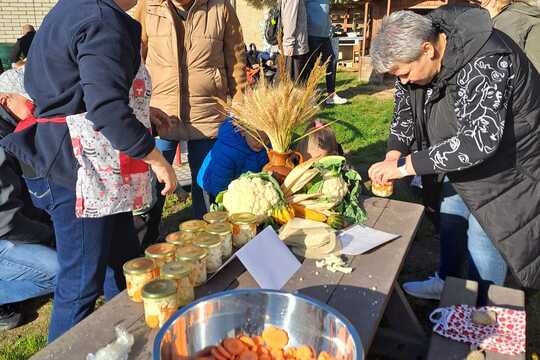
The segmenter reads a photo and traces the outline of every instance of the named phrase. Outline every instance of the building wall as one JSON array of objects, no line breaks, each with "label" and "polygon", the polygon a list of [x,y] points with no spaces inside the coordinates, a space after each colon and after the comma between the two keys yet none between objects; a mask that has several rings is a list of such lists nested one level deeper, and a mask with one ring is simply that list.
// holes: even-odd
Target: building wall
[{"label": "building wall", "polygon": [[263,30],[262,24],[268,11],[268,8],[257,9],[248,4],[246,0],[236,0],[236,11],[241,24],[244,38],[245,44],[255,43],[258,49],[262,49],[263,45]]},{"label": "building wall", "polygon": [[21,29],[23,25],[30,24],[38,28],[45,16],[57,1],[58,0],[0,0],[0,43],[14,43],[21,35]]}]

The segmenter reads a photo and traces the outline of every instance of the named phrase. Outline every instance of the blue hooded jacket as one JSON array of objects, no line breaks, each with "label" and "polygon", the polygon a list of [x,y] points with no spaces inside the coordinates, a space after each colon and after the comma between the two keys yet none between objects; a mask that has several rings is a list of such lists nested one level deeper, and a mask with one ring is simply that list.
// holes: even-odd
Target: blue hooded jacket
[{"label": "blue hooded jacket", "polygon": [[256,172],[260,172],[262,168],[268,161],[267,153],[263,149],[257,152],[251,149],[248,145],[245,138],[235,127],[229,119],[220,126],[216,143],[205,159],[197,176],[197,184],[213,197],[217,196],[220,192],[227,189],[228,185],[242,174],[248,171]]}]

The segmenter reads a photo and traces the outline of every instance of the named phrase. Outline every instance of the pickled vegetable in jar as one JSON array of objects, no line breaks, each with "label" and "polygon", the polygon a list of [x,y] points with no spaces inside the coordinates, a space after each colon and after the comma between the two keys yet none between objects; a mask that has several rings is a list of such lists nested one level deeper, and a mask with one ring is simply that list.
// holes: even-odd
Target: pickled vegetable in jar
[{"label": "pickled vegetable in jar", "polygon": [[146,258],[137,258],[126,262],[123,266],[123,271],[125,276],[128,296],[134,301],[139,303],[143,302],[142,295],[142,288],[148,283],[158,278],[159,274],[159,271],[153,260]]},{"label": "pickled vegetable in jar", "polygon": [[177,299],[177,292],[176,283],[172,280],[154,280],[143,287],[142,295],[144,303],[145,320],[148,327],[153,328],[162,327],[167,320],[178,310]]},{"label": "pickled vegetable in jar", "polygon": [[204,284],[207,280],[207,267],[206,263],[208,255],[208,251],[204,249],[191,244],[178,248],[176,254],[176,259],[179,261],[183,261],[191,263],[193,265],[192,274],[192,280],[195,286],[199,286]]},{"label": "pickled vegetable in jar", "polygon": [[175,281],[177,285],[177,303],[178,307],[187,305],[195,300],[194,285],[191,276],[193,266],[191,263],[183,261],[177,261],[165,264],[161,270],[161,279],[166,279]]},{"label": "pickled vegetable in jar", "polygon": [[233,227],[233,245],[238,248],[244,245],[252,239],[256,235],[257,229],[257,223],[256,216],[250,213],[239,213],[230,215],[230,221]]},{"label": "pickled vegetable in jar", "polygon": [[184,231],[179,231],[170,234],[165,238],[166,242],[175,245],[177,248],[186,245],[191,244],[196,235],[195,233],[183,232]]},{"label": "pickled vegetable in jar", "polygon": [[207,272],[212,273],[216,271],[221,267],[222,263],[222,243],[220,237],[216,235],[206,233],[202,233],[193,241],[193,245],[208,250],[208,255],[206,263]]},{"label": "pickled vegetable in jar", "polygon": [[180,224],[179,229],[179,230],[183,232],[194,233],[198,233],[202,232],[207,224],[205,221],[201,220],[190,220],[184,222]]},{"label": "pickled vegetable in jar", "polygon": [[206,226],[206,231],[207,233],[219,236],[222,246],[222,255],[223,259],[228,259],[232,254],[233,249],[232,242],[232,226],[228,223],[213,223],[215,224],[210,224]]},{"label": "pickled vegetable in jar", "polygon": [[160,243],[149,246],[145,251],[146,257],[152,259],[155,263],[159,270],[164,264],[170,262],[175,261],[176,246],[168,243]]},{"label": "pickled vegetable in jar", "polygon": [[222,223],[226,223],[228,220],[228,216],[229,218],[228,212],[224,211],[217,211],[213,212],[210,212],[204,215],[203,218],[208,224]]}]

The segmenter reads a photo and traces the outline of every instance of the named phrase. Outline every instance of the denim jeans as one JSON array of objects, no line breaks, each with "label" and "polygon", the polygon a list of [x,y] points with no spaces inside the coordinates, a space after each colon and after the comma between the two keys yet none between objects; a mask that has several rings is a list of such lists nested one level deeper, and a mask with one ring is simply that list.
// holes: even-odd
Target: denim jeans
[{"label": "denim jeans", "polygon": [[439,276],[443,279],[447,276],[460,276],[461,269],[467,258],[469,263],[469,279],[485,283],[492,283],[503,286],[507,271],[507,264],[473,215],[472,215],[462,199],[456,192],[450,182],[445,180],[443,185],[442,202],[440,212],[440,240],[441,244]]},{"label": "denim jeans", "polygon": [[307,76],[311,73],[319,56],[321,56],[321,61],[324,62],[329,59],[327,67],[326,82],[326,87],[328,95],[335,93],[336,81],[336,66],[335,61],[336,57],[334,53],[331,38],[327,38],[308,36],[308,42],[310,51],[306,66]]},{"label": "denim jeans", "polygon": [[[192,180],[191,189],[193,218],[198,219],[202,219],[203,216],[207,211],[204,200],[203,191],[196,182],[196,178],[202,164],[206,156],[212,148],[215,142],[215,139],[203,139],[201,140],[192,140],[188,141],[188,161],[190,168]],[[156,139],[156,146],[163,154],[166,159],[171,163],[173,162],[178,142],[164,139]],[[162,209],[164,202],[164,198],[155,205]],[[163,185],[159,184],[161,189]],[[162,192],[160,189],[158,193]]]},{"label": "denim jeans", "polygon": [[56,275],[59,269],[56,253],[53,249],[38,243],[15,241],[8,240],[10,236],[6,236],[4,239],[0,240],[0,305],[18,302],[40,296],[49,294],[54,291]]},{"label": "denim jeans", "polygon": [[93,311],[96,299],[103,293],[108,301],[126,287],[122,269],[123,263],[139,255],[139,244],[135,233],[132,213],[124,213],[98,218],[76,218],[75,213],[75,191],[62,187],[43,178],[37,179],[25,179],[35,206],[45,210],[50,214],[55,230],[59,266],[48,339],[50,343],[70,329]]}]

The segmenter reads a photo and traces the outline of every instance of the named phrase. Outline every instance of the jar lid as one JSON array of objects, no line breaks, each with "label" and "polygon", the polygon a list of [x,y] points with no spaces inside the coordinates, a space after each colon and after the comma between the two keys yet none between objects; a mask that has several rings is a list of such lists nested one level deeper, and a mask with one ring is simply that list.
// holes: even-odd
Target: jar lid
[{"label": "jar lid", "polygon": [[182,245],[191,243],[193,240],[195,235],[193,233],[187,232],[179,231],[169,234],[166,238],[166,242],[172,244],[179,246],[177,245]]},{"label": "jar lid", "polygon": [[146,256],[150,258],[159,258],[167,256],[174,255],[176,248],[173,244],[167,243],[160,243],[149,246],[145,251]]},{"label": "jar lid", "polygon": [[205,259],[208,255],[208,250],[190,244],[182,247],[178,248],[176,254],[176,260],[190,261],[201,260]]},{"label": "jar lid", "polygon": [[155,280],[148,283],[143,287],[142,292],[142,297],[146,299],[159,299],[175,295],[177,291],[177,287],[176,283],[172,280]]},{"label": "jar lid", "polygon": [[212,248],[221,246],[222,241],[218,235],[206,233],[202,233],[193,241],[193,245],[197,247],[204,248]]},{"label": "jar lid", "polygon": [[204,231],[204,227],[205,227],[207,223],[205,221],[201,220],[190,220],[184,222],[180,224],[179,229],[181,231],[193,233],[194,232],[200,232]]},{"label": "jar lid", "polygon": [[131,260],[127,262],[123,265],[123,270],[125,274],[143,274],[154,270],[155,266],[154,262],[150,259],[146,258],[137,258]]},{"label": "jar lid", "polygon": [[161,278],[166,279],[178,279],[183,278],[187,276],[191,273],[192,267],[188,262],[182,261],[171,262],[166,264],[161,268],[160,273]]},{"label": "jar lid", "polygon": [[246,213],[238,213],[230,215],[230,219],[231,223],[240,224],[252,224],[256,223],[257,219],[255,215],[254,214],[245,212]]},{"label": "jar lid", "polygon": [[227,222],[228,218],[228,212],[224,211],[216,211],[214,212],[210,212],[204,215],[203,219],[210,224]]},{"label": "jar lid", "polygon": [[212,224],[208,224],[205,231],[210,234],[219,235],[227,235],[231,233],[232,232],[231,225],[228,223],[216,223]]}]

